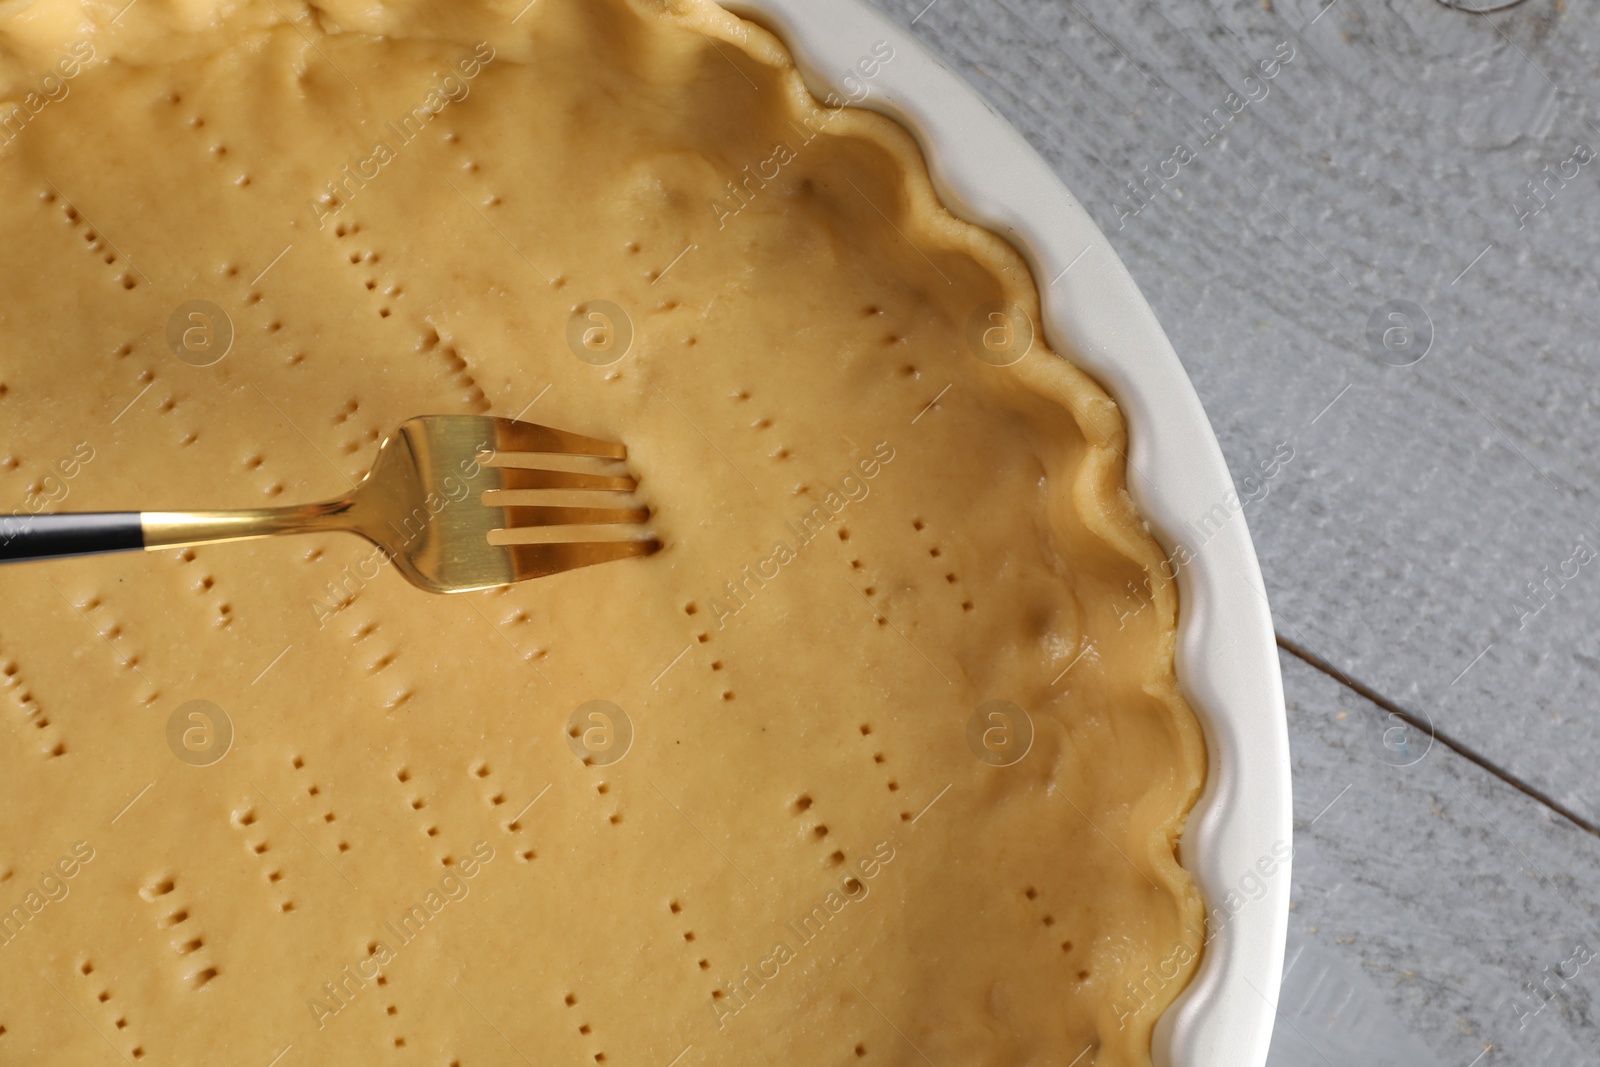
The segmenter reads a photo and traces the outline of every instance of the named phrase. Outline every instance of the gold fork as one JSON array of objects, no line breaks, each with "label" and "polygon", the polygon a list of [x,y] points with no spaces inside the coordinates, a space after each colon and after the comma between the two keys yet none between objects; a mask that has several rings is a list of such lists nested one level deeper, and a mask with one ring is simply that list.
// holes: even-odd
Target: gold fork
[{"label": "gold fork", "polygon": [[490,588],[607,561],[647,555],[661,547],[656,538],[492,544],[488,536],[494,531],[644,522],[650,515],[648,507],[595,507],[507,503],[504,494],[533,490],[629,492],[637,487],[632,476],[543,469],[522,464],[536,454],[626,459],[624,446],[534,424],[489,416],[423,416],[407,420],[381,444],[373,469],[347,497],[318,504],[224,511],[148,512],[30,515],[0,518],[0,562],[131,550],[171,548],[282,535],[340,530],[359,534],[383,550],[407,580],[428,591],[443,593]]}]

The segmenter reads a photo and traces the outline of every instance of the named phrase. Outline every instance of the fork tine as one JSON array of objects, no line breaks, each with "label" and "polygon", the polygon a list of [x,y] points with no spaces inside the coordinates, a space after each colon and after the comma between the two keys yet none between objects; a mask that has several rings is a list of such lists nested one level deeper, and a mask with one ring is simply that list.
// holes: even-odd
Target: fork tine
[{"label": "fork tine", "polygon": [[590,474],[578,472],[556,471],[526,468],[490,467],[499,473],[501,482],[500,489],[508,491],[546,489],[587,489],[631,491],[637,487],[637,483],[632,477]]},{"label": "fork tine", "polygon": [[519,581],[601,563],[633,557],[647,556],[660,549],[661,543],[655,540],[605,542],[504,545],[504,550],[509,553],[516,573],[514,580]]},{"label": "fork tine", "polygon": [[493,435],[492,450],[496,452],[522,452],[576,455],[618,459],[626,458],[626,449],[623,445],[530,423],[495,417],[492,422]]},{"label": "fork tine", "polygon": [[542,526],[626,523],[637,523],[645,521],[651,515],[647,507],[620,509],[556,506],[508,506],[503,508],[507,525],[510,529]]}]

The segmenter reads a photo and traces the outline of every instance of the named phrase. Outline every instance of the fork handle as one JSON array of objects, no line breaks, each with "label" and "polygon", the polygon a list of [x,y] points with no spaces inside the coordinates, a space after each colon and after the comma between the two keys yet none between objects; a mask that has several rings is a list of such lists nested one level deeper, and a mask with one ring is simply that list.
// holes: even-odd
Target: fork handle
[{"label": "fork handle", "polygon": [[0,562],[61,557],[144,549],[146,543],[140,512],[108,512],[96,513],[22,515],[0,517]]},{"label": "fork handle", "polygon": [[353,505],[349,500],[309,505],[228,511],[172,512],[117,512],[27,515],[0,517],[0,562],[42,559],[146,549],[155,549],[251,539],[275,535],[351,529],[344,516]]}]

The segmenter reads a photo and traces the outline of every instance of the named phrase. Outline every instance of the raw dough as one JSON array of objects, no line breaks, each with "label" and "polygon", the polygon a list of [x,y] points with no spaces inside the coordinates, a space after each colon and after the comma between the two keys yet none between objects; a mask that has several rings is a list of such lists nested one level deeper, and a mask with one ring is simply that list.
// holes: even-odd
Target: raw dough
[{"label": "raw dough", "polygon": [[[552,0],[457,3],[143,0],[135,5],[40,0],[0,7],[4,95],[26,114],[0,109],[0,487],[7,511],[215,508],[332,498],[365,472],[384,433],[412,414],[491,411],[625,442],[664,551],[487,594],[437,597],[412,589],[352,536],[310,537],[0,569],[0,920],[0,1062],[163,1064],[987,1064],[1148,1064],[1150,1026],[1198,965],[1203,908],[1173,849],[1205,775],[1204,742],[1173,680],[1175,590],[1123,487],[1125,428],[1112,400],[1043,343],[1005,369],[977,358],[972,337],[1038,318],[1035,284],[1014,249],[940,209],[913,140],[886,118],[812,101],[774,37],[701,1]],[[168,350],[169,318],[188,301],[210,301],[226,318],[189,319],[228,354],[203,367]],[[633,735],[623,760],[579,759],[602,720],[568,720],[594,699],[620,707]],[[1010,767],[977,758],[1021,738],[1021,721],[972,720],[992,700],[1027,709],[1032,747]],[[856,84],[869,87],[894,48],[868,41]],[[229,723],[233,737],[218,763],[196,757]]]}]

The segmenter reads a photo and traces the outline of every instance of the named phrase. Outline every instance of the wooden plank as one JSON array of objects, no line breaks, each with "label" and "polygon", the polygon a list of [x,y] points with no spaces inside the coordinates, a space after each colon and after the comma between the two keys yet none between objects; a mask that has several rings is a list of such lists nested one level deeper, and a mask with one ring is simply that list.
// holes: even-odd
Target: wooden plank
[{"label": "wooden plank", "polygon": [[[1600,563],[1573,559],[1581,538],[1600,552],[1592,488],[1600,482],[1600,358],[1594,336],[1600,312],[1600,231],[1593,226],[1600,161],[1574,161],[1600,142],[1594,107],[1582,95],[1600,74],[1600,10],[1537,0],[1489,17],[1413,0],[1227,0],[1122,4],[1085,0],[876,0],[974,83],[1030,139],[1100,223],[1150,299],[1195,380],[1239,482],[1286,444],[1295,455],[1246,507],[1281,632],[1590,819],[1600,821],[1600,778],[1591,773],[1600,715]],[[1433,335],[1425,358],[1413,365],[1368,338],[1369,319],[1395,299],[1422,307]],[[1293,52],[1266,81],[1258,64]],[[1171,164],[1180,143],[1193,158]]]},{"label": "wooden plank", "polygon": [[[1569,1067],[1593,1063],[1600,1050],[1594,993],[1600,982],[1600,840],[1441,745],[1413,750],[1410,766],[1382,741],[1397,726],[1386,712],[1287,654],[1283,660],[1294,764],[1296,825],[1290,946],[1271,1061],[1273,1067],[1338,1064],[1468,1067],[1490,1046],[1479,1067],[1516,1063]],[[1584,964],[1579,944],[1594,955]]]}]

